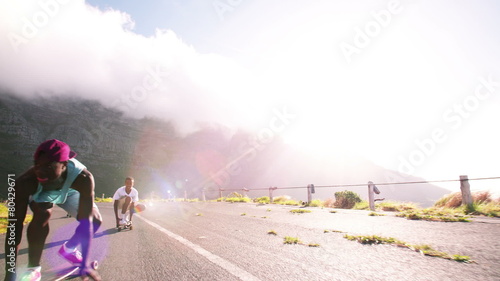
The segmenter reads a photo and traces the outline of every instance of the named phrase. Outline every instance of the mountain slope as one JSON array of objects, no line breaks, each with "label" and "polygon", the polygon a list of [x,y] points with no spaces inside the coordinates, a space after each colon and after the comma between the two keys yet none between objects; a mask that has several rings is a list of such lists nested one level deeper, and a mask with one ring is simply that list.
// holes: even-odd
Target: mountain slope
[{"label": "mountain slope", "polygon": [[[173,123],[150,118],[136,119],[128,118],[121,112],[108,108],[97,102],[88,100],[63,98],[39,98],[32,100],[24,100],[14,96],[3,94],[0,98],[0,139],[1,149],[0,173],[19,175],[32,164],[32,156],[38,144],[46,139],[57,138],[67,142],[78,154],[77,158],[93,173],[96,180],[96,196],[111,196],[118,187],[122,185],[126,176],[134,176],[142,198],[152,196],[201,197],[203,188],[208,199],[219,197],[219,188],[225,188],[224,196],[235,190],[241,193],[243,188],[250,189],[249,196],[254,197],[268,195],[267,187],[274,186],[280,188],[273,194],[291,196],[298,200],[306,200],[307,195],[305,187],[312,182],[318,187],[312,198],[323,199],[332,198],[335,191],[349,189],[367,198],[367,181],[379,183],[410,181],[422,181],[417,178],[403,176],[351,155],[334,155],[306,153],[285,144],[277,136],[269,143],[256,145],[255,136],[248,132],[239,131],[235,132],[219,125],[206,125],[188,135],[180,135]],[[430,184],[412,184],[408,185],[380,185],[381,197],[389,200],[417,202],[423,206],[430,205],[449,191]],[[6,197],[5,190],[1,190],[0,197]],[[337,186],[342,185],[360,184],[361,186]]]}]

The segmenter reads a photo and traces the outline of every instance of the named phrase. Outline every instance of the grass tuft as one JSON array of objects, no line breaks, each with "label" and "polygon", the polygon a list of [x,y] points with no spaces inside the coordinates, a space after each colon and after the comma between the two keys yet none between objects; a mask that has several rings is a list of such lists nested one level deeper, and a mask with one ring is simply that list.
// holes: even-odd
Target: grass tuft
[{"label": "grass tuft", "polygon": [[[0,234],[6,233],[7,232],[8,218],[8,209],[4,204],[0,204]],[[26,214],[24,224],[30,223],[32,219],[32,215],[28,214]]]},{"label": "grass tuft", "polygon": [[284,239],[284,244],[302,244],[302,242],[299,238],[295,237],[285,236]]},{"label": "grass tuft", "polygon": [[298,214],[307,213],[311,213],[311,210],[303,209],[294,209],[290,210],[291,213]]},{"label": "grass tuft", "polygon": [[437,257],[445,259],[468,263],[472,262],[469,256],[454,255],[450,255],[444,252],[437,251],[430,246],[425,244],[419,245],[412,245],[394,238],[390,237],[383,237],[374,235],[366,236],[355,236],[347,234],[343,237],[351,241],[356,241],[362,244],[370,244],[368,245],[377,244],[384,244],[395,245],[399,247],[404,247],[421,253],[426,256]]}]

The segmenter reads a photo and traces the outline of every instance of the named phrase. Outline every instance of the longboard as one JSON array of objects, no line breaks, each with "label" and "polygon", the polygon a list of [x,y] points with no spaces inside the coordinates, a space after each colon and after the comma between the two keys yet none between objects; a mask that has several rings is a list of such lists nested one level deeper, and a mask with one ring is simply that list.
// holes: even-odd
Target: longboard
[{"label": "longboard", "polygon": [[44,272],[42,272],[42,276],[41,281],[59,281],[71,279],[76,278],[81,267],[77,266],[70,266],[62,269],[55,269]]},{"label": "longboard", "polygon": [[[68,267],[64,268],[61,269],[61,267],[57,268],[44,272],[42,272],[42,276],[41,281],[57,281],[70,280],[79,277],[78,272],[79,274],[80,266],[77,266],[73,265]],[[92,268],[96,271],[98,267],[98,263],[95,259],[91,264]]]},{"label": "longboard", "polygon": [[127,230],[132,230],[133,228],[132,224],[129,220],[125,225],[119,225],[117,228],[117,229],[120,233],[121,230],[129,229]]}]

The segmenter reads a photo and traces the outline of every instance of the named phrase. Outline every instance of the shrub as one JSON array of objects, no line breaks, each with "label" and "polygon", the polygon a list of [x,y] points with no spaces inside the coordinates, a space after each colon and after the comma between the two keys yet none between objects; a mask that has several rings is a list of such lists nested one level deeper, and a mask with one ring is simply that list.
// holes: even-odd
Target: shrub
[{"label": "shrub", "polygon": [[459,207],[462,203],[462,199],[461,194],[462,193],[456,192],[444,196],[440,199],[433,205],[436,207],[442,207],[455,208]]},{"label": "shrub", "polygon": [[273,198],[273,203],[274,203],[278,204],[283,203],[291,199],[291,197],[290,196],[282,195],[284,196],[280,196]]},{"label": "shrub", "polygon": [[269,204],[270,202],[270,198],[268,196],[264,196],[262,197],[256,198],[255,197],[254,202],[264,204]]},{"label": "shrub", "polygon": [[352,209],[359,210],[367,210],[369,209],[369,205],[368,201],[364,201],[363,199],[363,201],[356,203]]},{"label": "shrub", "polygon": [[[458,208],[462,205],[462,196],[461,192],[456,192],[444,196],[435,203],[434,206],[437,207]],[[476,192],[472,193],[473,204],[474,203],[480,204],[492,202],[491,196],[490,192],[486,191],[484,192]]]},{"label": "shrub", "polygon": [[475,203],[481,204],[485,203],[489,203],[492,202],[491,195],[491,193],[487,191],[483,191],[485,192],[476,192],[472,194],[474,204]]},{"label": "shrub", "polygon": [[240,198],[244,197],[243,195],[237,192],[233,192],[227,197],[233,197]]},{"label": "shrub", "polygon": [[247,197],[230,197],[225,199],[226,202],[234,203],[241,202],[246,203],[251,202],[251,199]]},{"label": "shrub", "polygon": [[383,202],[376,204],[376,207],[384,211],[388,211],[399,212],[409,210],[413,210],[417,209],[417,206],[413,203],[403,203],[388,201],[384,202]]},{"label": "shrub", "polygon": [[358,194],[355,193],[351,191],[344,191],[334,193],[335,197],[336,200],[334,204],[335,208],[352,209],[355,205],[357,203],[358,203],[362,201]]},{"label": "shrub", "polygon": [[297,206],[301,205],[301,203],[294,200],[288,200],[282,203],[282,204],[286,205]]},{"label": "shrub", "polygon": [[317,199],[316,200],[312,200],[309,204],[310,207],[322,207],[324,205],[322,201]]},{"label": "shrub", "polygon": [[323,203],[323,206],[329,208],[333,208],[334,206],[334,202],[336,201],[332,198],[330,198],[326,199]]}]

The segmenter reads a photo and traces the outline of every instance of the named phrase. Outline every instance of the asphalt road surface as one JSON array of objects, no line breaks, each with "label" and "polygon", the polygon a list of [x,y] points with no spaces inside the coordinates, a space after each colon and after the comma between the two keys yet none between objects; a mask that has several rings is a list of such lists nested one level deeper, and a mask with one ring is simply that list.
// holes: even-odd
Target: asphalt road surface
[{"label": "asphalt road surface", "polygon": [[[335,213],[330,213],[330,209],[310,208],[311,213],[294,214],[289,211],[298,207],[274,205],[262,205],[243,203],[163,202],[148,206],[148,210],[133,218],[134,230],[117,232],[111,203],[98,204],[105,221],[97,233],[92,246],[92,257],[100,262],[99,272],[104,280],[330,280],[500,280],[500,219],[490,218],[479,218],[469,223],[455,223],[412,221],[396,217],[390,213],[384,216],[368,216],[368,211],[339,210]],[[48,239],[42,262],[43,271],[67,263],[57,255],[57,251],[64,241],[70,237],[76,226],[74,218],[65,218],[65,212],[56,207],[51,222],[51,232]],[[411,244],[427,244],[438,250],[448,253],[470,256],[474,263],[464,263],[423,255],[410,249],[387,245],[365,245],[345,239],[344,234],[357,235],[376,235],[395,238]],[[27,244],[24,236],[18,264],[25,265],[27,261]],[[302,244],[284,244],[285,236],[298,238]],[[5,257],[3,246],[0,255],[3,265]],[[2,265],[0,276],[5,272]],[[309,247],[311,243],[318,247]],[[271,230],[277,235],[269,234]]]}]

